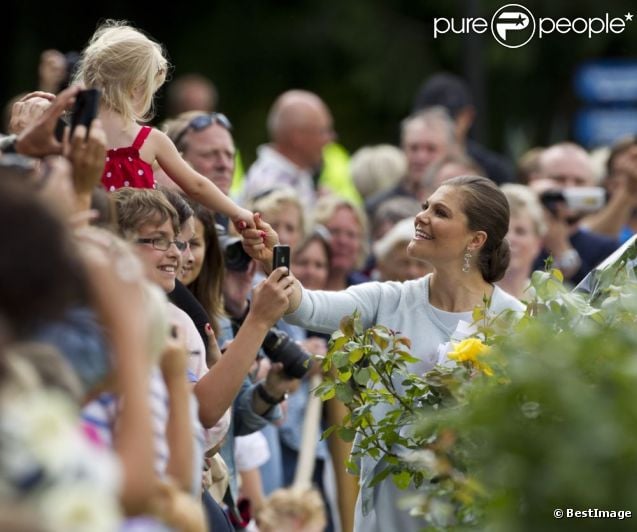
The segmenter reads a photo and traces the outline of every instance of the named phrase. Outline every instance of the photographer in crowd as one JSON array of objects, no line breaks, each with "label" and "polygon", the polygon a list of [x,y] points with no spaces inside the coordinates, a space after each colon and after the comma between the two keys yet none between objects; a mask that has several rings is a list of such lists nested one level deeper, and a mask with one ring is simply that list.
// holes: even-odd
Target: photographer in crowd
[{"label": "photographer in crowd", "polygon": [[[583,213],[580,205],[589,205],[596,196],[595,189],[588,188],[595,185],[592,163],[587,152],[578,145],[564,142],[556,144],[544,150],[540,156],[538,179],[533,180],[530,185],[539,195],[545,207],[547,230],[544,237],[544,248],[534,263],[534,269],[543,269],[545,260],[550,253],[554,260],[554,266],[560,269],[564,275],[565,280],[576,285],[585,275],[618,247],[618,241],[582,228],[580,224]],[[590,199],[576,203],[568,198],[581,197],[583,193]]]}]

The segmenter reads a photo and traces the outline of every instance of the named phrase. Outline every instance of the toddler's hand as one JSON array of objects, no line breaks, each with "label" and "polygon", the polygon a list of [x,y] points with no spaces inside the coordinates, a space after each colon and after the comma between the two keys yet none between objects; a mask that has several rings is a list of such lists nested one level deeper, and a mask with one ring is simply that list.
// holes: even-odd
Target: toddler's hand
[{"label": "toddler's hand", "polygon": [[253,215],[253,213],[247,209],[239,208],[237,213],[232,219],[232,221],[237,230],[241,233],[248,228],[254,229],[255,225]]}]

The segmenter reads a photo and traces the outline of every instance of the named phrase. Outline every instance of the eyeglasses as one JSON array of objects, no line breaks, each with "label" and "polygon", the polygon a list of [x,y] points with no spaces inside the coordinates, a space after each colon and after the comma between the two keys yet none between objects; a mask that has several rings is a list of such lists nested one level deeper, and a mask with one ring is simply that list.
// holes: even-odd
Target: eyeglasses
[{"label": "eyeglasses", "polygon": [[188,247],[190,243],[178,240],[172,241],[165,237],[157,237],[155,238],[139,238],[136,242],[140,244],[151,244],[154,249],[162,251],[167,251],[170,247],[173,243],[180,252],[184,252]]},{"label": "eyeglasses", "polygon": [[200,131],[212,125],[217,123],[228,131],[232,131],[232,125],[228,118],[224,114],[215,112],[208,114],[195,116],[181,132],[175,137],[174,143],[177,147],[188,130]]}]

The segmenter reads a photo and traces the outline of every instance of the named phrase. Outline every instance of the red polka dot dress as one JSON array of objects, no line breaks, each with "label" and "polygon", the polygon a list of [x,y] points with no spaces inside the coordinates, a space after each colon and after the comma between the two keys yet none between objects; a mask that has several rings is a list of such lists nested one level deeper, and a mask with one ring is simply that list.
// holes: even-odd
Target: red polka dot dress
[{"label": "red polka dot dress", "polygon": [[108,191],[113,191],[122,187],[145,188],[156,188],[152,166],[140,158],[139,151],[152,129],[151,127],[143,126],[130,147],[125,147],[108,150],[106,158],[105,169],[101,179],[103,187]]}]

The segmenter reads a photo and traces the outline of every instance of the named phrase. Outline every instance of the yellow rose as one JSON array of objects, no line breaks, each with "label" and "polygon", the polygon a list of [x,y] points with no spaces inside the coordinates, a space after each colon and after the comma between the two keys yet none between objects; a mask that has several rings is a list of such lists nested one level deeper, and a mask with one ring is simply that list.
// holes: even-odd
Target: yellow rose
[{"label": "yellow rose", "polygon": [[493,371],[490,366],[478,360],[478,357],[481,357],[489,353],[489,347],[476,338],[468,338],[458,343],[453,344],[454,350],[447,356],[452,360],[459,362],[470,362],[472,366],[479,370],[487,376],[493,376]]}]

